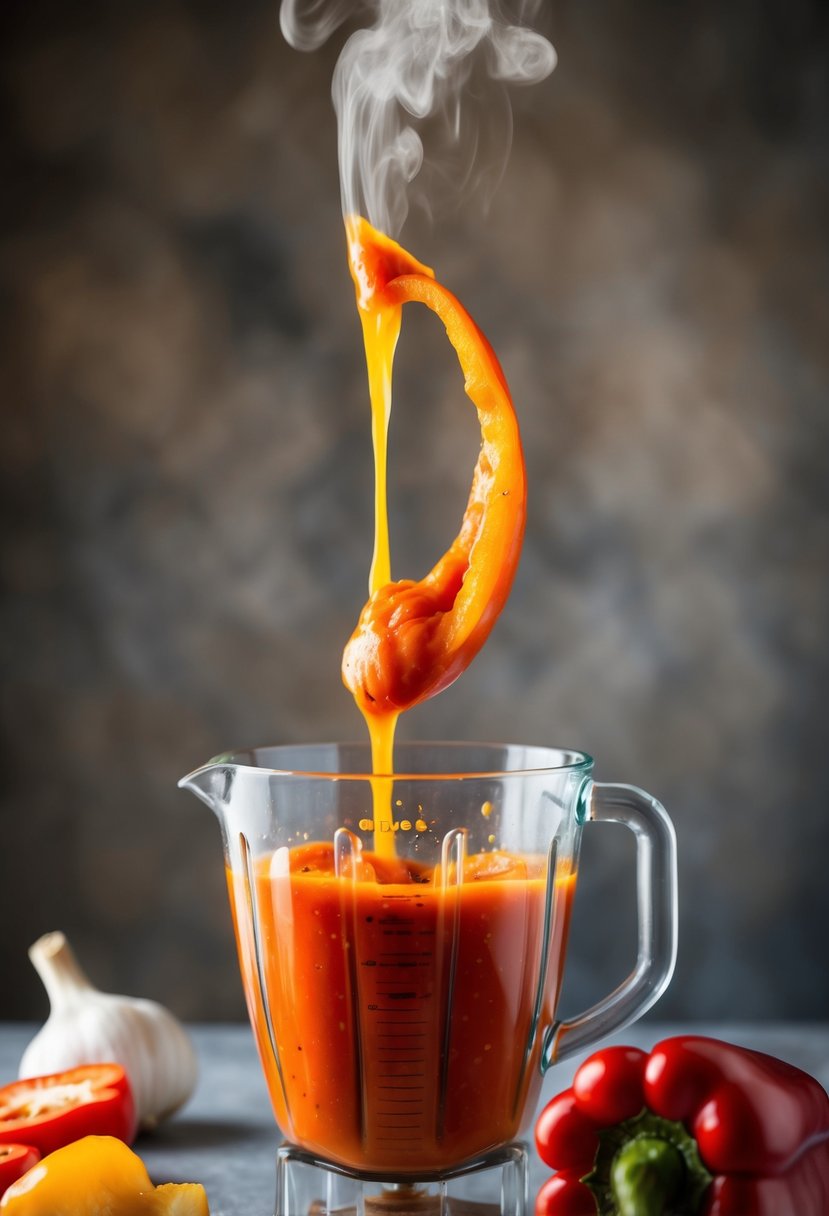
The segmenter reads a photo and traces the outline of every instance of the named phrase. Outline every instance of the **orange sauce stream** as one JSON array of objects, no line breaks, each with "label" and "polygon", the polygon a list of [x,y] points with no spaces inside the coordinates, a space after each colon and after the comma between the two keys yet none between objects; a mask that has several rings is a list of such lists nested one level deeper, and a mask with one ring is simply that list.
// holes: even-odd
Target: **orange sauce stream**
[{"label": "orange sauce stream", "polygon": [[[387,489],[388,426],[391,412],[393,360],[401,328],[402,306],[382,302],[376,294],[363,290],[358,300],[366,360],[371,412],[371,429],[375,475],[374,514],[375,524],[373,553],[369,576],[369,596],[373,595],[391,582],[391,568]],[[372,764],[372,793],[375,828],[374,847],[379,856],[392,857],[395,853],[393,815],[391,804],[394,743],[398,714],[368,714],[358,705],[365,721],[370,740]],[[347,224],[348,249],[352,276],[358,281],[354,224]]]}]

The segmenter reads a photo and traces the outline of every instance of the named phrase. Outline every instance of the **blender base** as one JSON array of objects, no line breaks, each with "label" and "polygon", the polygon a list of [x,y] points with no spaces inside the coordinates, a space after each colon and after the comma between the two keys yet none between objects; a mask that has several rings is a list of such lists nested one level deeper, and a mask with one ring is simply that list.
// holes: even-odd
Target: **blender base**
[{"label": "blender base", "polygon": [[528,1158],[523,1145],[514,1142],[438,1177],[426,1177],[403,1181],[350,1173],[288,1144],[279,1147],[277,1159],[277,1190],[275,1216],[528,1216]]}]

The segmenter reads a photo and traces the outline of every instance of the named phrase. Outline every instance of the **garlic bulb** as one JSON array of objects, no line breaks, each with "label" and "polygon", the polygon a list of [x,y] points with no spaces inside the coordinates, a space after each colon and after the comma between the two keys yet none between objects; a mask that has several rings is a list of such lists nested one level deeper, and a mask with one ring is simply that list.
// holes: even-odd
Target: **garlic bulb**
[{"label": "garlic bulb", "polygon": [[47,1074],[84,1064],[114,1062],[124,1067],[133,1089],[139,1126],[147,1130],[185,1104],[195,1087],[197,1067],[194,1049],[185,1029],[169,1011],[154,1001],[101,993],[93,987],[81,969],[63,933],[55,931],[42,937],[29,949],[29,956],[47,991],[52,1007],[47,1021],[24,1051],[19,1070],[20,1079]]}]

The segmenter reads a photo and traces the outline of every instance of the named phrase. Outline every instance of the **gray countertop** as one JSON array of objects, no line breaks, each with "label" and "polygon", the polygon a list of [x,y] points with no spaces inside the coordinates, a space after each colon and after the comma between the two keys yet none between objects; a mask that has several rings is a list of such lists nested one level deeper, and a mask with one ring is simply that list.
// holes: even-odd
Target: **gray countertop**
[{"label": "gray countertop", "polygon": [[[141,1136],[135,1146],[156,1181],[201,1181],[207,1189],[212,1216],[273,1216],[275,1185],[275,1151],[279,1140],[248,1025],[205,1025],[190,1027],[202,1068],[195,1095],[185,1109],[153,1134]],[[812,1073],[829,1089],[829,1023],[685,1024],[650,1022],[629,1028],[603,1045],[616,1041],[649,1048],[661,1038],[680,1033],[708,1034],[776,1055]],[[0,1027],[0,1083],[14,1080],[22,1051],[35,1029],[32,1025],[8,1024]],[[545,1079],[542,1101],[569,1085],[579,1060],[575,1058],[553,1068]],[[547,1174],[545,1167],[535,1160],[532,1177],[533,1192]]]}]

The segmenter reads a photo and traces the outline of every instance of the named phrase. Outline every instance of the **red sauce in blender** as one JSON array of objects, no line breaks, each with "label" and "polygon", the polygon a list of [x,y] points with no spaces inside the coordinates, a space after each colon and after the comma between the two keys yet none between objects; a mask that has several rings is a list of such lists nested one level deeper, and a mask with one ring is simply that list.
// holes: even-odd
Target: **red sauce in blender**
[{"label": "red sauce in blender", "polygon": [[[290,850],[289,856],[260,863],[255,880],[270,1028],[264,1012],[248,929],[235,918],[246,991],[276,1118],[287,1137],[309,1151],[357,1170],[412,1174],[440,1172],[517,1136],[525,1111],[534,1109],[541,1081],[539,1035],[533,1034],[536,1014],[548,1025],[556,1004],[575,874],[555,882],[552,939],[543,982],[546,858],[535,862],[501,853],[480,854],[467,859],[461,885],[442,885],[440,873],[429,873],[410,863],[363,854],[362,875],[344,878],[334,875],[332,846],[315,844]],[[230,874],[231,904],[247,897]]]}]

